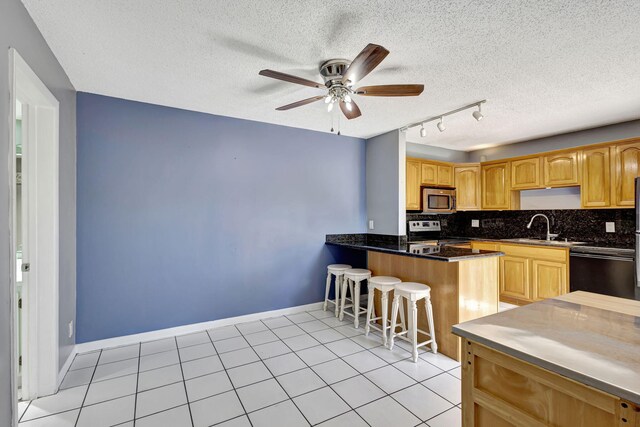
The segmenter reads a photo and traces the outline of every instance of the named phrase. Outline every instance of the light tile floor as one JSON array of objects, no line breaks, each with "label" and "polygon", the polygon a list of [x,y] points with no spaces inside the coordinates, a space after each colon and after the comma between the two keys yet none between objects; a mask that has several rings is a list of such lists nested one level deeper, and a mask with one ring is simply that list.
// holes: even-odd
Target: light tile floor
[{"label": "light tile floor", "polygon": [[77,355],[57,394],[19,404],[20,427],[151,426],[155,427],[260,426],[408,426],[453,427],[461,425],[460,364],[446,356],[421,351],[419,363],[415,364],[409,359],[408,343],[399,342],[393,352],[381,346],[380,337],[376,332],[365,338],[363,327],[354,330],[352,322],[336,320],[332,311],[318,310],[214,329],[204,332]]}]

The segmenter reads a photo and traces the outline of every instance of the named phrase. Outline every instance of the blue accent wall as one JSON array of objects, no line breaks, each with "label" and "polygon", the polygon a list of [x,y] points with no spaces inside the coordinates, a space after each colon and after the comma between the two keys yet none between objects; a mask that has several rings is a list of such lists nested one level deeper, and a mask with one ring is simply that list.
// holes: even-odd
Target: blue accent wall
[{"label": "blue accent wall", "polygon": [[77,94],[77,343],[312,303],[323,300],[326,265],[338,259],[366,265],[363,254],[342,253],[324,245],[325,233],[366,232],[365,167],[365,140],[299,129],[182,110],[85,93]]}]

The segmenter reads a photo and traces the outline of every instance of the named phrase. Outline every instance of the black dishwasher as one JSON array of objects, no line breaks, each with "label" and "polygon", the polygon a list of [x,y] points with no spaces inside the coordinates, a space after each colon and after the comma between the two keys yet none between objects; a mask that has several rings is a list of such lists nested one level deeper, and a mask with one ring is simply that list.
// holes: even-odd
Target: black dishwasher
[{"label": "black dishwasher", "polygon": [[585,291],[625,298],[634,299],[638,298],[635,291],[635,266],[634,259],[635,251],[631,249],[609,248],[585,246],[573,246],[570,253],[570,291]]}]

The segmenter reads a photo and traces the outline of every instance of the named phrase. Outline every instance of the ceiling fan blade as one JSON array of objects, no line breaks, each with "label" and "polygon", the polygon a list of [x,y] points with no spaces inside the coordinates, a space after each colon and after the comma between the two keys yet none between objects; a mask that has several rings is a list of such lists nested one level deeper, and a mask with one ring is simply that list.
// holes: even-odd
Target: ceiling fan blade
[{"label": "ceiling fan blade", "polygon": [[361,112],[359,108],[353,100],[349,103],[351,107],[350,110],[346,102],[342,101],[340,101],[340,107],[343,113],[346,117],[348,120],[354,119],[361,116]]},{"label": "ceiling fan blade", "polygon": [[297,84],[318,88],[325,88],[325,84],[318,83],[307,79],[268,69],[264,69],[259,72],[260,75],[284,81]]},{"label": "ceiling fan blade", "polygon": [[342,83],[346,83],[348,81],[355,82],[360,80],[368,74],[380,64],[389,53],[388,50],[381,46],[373,44],[368,44],[351,63],[343,75]]},{"label": "ceiling fan blade", "polygon": [[356,94],[367,96],[381,96],[385,97],[408,96],[418,96],[424,91],[424,85],[418,84],[399,84],[397,85],[388,85],[366,86],[361,87],[356,90]]},{"label": "ceiling fan blade", "polygon": [[281,111],[287,110],[305,105],[321,100],[321,99],[325,98],[325,94],[321,96],[317,96],[305,99],[289,104],[276,108],[276,110]]}]

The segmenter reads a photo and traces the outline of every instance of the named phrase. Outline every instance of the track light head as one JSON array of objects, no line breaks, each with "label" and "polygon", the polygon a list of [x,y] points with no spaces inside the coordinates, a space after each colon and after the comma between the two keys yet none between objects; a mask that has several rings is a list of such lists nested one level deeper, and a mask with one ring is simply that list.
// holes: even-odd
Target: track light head
[{"label": "track light head", "polygon": [[441,115],[440,120],[441,121],[437,124],[437,128],[438,128],[440,132],[444,132],[446,129],[446,127],[443,122],[443,118]]},{"label": "track light head", "polygon": [[424,138],[425,136],[426,138],[426,132],[427,134],[425,127],[424,129],[424,124],[422,124],[420,132],[420,136]]},{"label": "track light head", "polygon": [[483,119],[483,115],[481,111],[481,104],[478,104],[478,110],[473,112],[472,115],[477,121],[479,121]]}]

